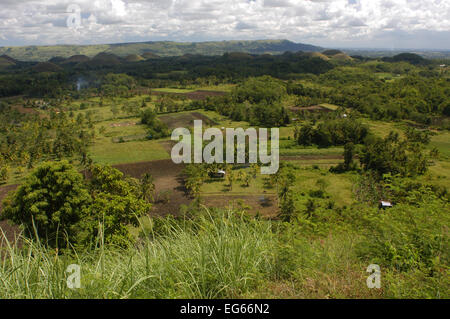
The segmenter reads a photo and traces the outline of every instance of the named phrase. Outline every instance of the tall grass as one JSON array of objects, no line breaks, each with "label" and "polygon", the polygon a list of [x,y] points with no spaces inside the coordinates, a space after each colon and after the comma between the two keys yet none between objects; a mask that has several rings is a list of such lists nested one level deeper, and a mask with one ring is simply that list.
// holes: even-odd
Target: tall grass
[{"label": "tall grass", "polygon": [[[171,223],[170,219],[162,220],[159,229],[164,229],[164,233],[156,234],[154,228],[147,230],[148,234],[137,247],[123,248],[101,246],[93,250],[77,252],[75,250],[61,254],[42,245],[37,241],[20,238],[22,247],[11,245],[3,241],[1,252],[2,256],[0,268],[0,298],[214,298],[239,297],[255,287],[270,270],[273,243],[270,223],[259,223],[255,221],[247,221],[241,216],[228,212],[218,215],[207,214],[194,222]],[[81,266],[81,289],[68,289],[66,281],[69,274],[65,272],[70,263]]]},{"label": "tall grass", "polygon": [[[333,227],[326,227],[323,235],[316,229],[320,223],[303,219],[291,224],[253,218],[231,211],[202,210],[189,218],[152,218],[142,221],[141,232],[137,244],[126,248],[103,245],[101,236],[93,249],[72,249],[59,252],[45,246],[38,241],[21,237],[14,246],[7,242],[5,234],[0,234],[0,298],[232,298],[445,298],[449,298],[448,255],[448,212],[432,203],[422,208],[399,205],[386,213],[344,211],[335,218],[350,219],[352,226],[338,225],[336,220],[326,219]],[[380,264],[382,272],[382,289],[367,289],[367,266],[373,263]],[[81,266],[81,289],[68,289],[66,268],[73,263]],[[388,244],[391,250],[384,251]]]}]

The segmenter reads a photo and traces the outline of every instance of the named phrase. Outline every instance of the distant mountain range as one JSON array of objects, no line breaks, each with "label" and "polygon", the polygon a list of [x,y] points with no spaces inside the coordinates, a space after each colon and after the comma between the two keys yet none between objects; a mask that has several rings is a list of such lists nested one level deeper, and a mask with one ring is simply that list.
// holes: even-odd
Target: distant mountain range
[{"label": "distant mountain range", "polygon": [[[48,72],[57,72],[69,69],[86,70],[121,67],[127,67],[139,62],[143,62],[151,60],[163,60],[163,64],[169,61],[187,62],[192,61],[210,61],[211,58],[230,62],[230,61],[247,63],[251,61],[285,61],[291,59],[296,59],[306,61],[310,61],[315,58],[339,64],[354,61],[353,58],[341,51],[332,49],[321,52],[306,52],[302,51],[292,52],[285,52],[281,55],[253,54],[242,52],[228,52],[220,56],[209,57],[205,55],[186,54],[179,56],[163,57],[153,53],[147,52],[140,55],[132,54],[122,57],[112,53],[105,52],[101,52],[92,57],[80,54],[65,58],[60,56],[54,57],[46,61],[21,61],[13,58],[5,54],[0,55],[0,71],[11,72],[16,72],[21,69],[39,73]],[[414,56],[407,58],[414,60]],[[415,57],[423,60],[419,55]],[[318,63],[317,59],[314,63]]]},{"label": "distant mountain range", "polygon": [[253,54],[281,54],[287,51],[296,52],[300,51],[309,52],[318,52],[323,51],[323,48],[307,44],[296,43],[286,40],[258,40],[254,41],[230,41],[208,42],[151,42],[129,43],[98,45],[66,45],[44,46],[0,47],[0,55],[6,55],[17,60],[24,61],[47,61],[55,57],[66,58],[79,55],[83,55],[89,57],[93,57],[102,52],[116,55],[120,57],[152,55],[164,57],[169,56],[181,56],[187,54],[212,55],[222,55],[228,52],[241,52]]}]

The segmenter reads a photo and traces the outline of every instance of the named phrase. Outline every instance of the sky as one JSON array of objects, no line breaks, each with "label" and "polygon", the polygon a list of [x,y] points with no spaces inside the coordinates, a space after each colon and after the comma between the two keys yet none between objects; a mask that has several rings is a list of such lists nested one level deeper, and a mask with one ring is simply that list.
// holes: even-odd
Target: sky
[{"label": "sky", "polygon": [[173,41],[209,41],[232,40],[282,39],[332,48],[432,49],[450,50],[450,0],[146,0],[48,0],[44,1],[24,0],[0,0],[0,46],[75,44],[97,44],[168,40]]}]

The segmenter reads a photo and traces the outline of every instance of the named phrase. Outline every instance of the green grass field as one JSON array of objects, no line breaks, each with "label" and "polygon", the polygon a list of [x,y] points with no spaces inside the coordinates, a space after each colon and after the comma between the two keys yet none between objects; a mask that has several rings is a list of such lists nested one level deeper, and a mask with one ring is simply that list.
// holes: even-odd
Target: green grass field
[{"label": "green grass field", "polygon": [[282,146],[285,143],[280,143],[280,156],[310,156],[333,157],[342,156],[343,152],[343,148],[339,147],[322,148],[308,147],[302,147],[300,146],[287,148]]},{"label": "green grass field", "polygon": [[171,158],[162,145],[157,141],[134,141],[123,143],[114,143],[105,141],[105,142],[96,143],[90,150],[90,154],[95,162],[103,164],[120,164],[167,159]]},{"label": "green grass field", "polygon": [[[118,143],[113,141],[121,137],[146,135],[147,131],[146,127],[140,124],[134,125],[128,125],[128,123],[139,123],[140,118],[130,118],[125,120],[122,119],[118,120],[101,122],[96,124],[96,131],[99,131],[102,126],[105,130],[103,134],[98,133],[94,143],[90,149],[90,154],[95,162],[106,164],[119,164],[166,159],[171,158],[162,145],[156,140],[133,141]],[[115,127],[111,125],[120,125]]]},{"label": "green grass field", "polygon": [[368,125],[371,131],[376,135],[383,138],[387,137],[391,131],[393,131],[400,134],[400,136],[403,136],[403,130],[405,126],[405,125],[401,123],[397,123],[382,121],[376,121],[368,119],[363,119],[362,121],[363,123]]},{"label": "green grass field", "polygon": [[231,92],[235,85],[231,84],[219,84],[221,85],[203,86],[196,86],[195,88],[196,90],[207,91],[218,91],[227,92]]},{"label": "green grass field", "polygon": [[294,193],[302,195],[299,199],[298,204],[304,204],[309,190],[316,190],[320,188],[320,181],[325,181],[324,190],[336,204],[340,206],[349,205],[354,202],[352,191],[352,181],[354,177],[351,173],[335,175],[329,172],[327,167],[320,167],[319,169],[303,168],[296,170],[296,182],[293,188]]},{"label": "green grass field", "polygon": [[436,147],[442,155],[446,158],[450,158],[450,132],[439,132],[437,135],[432,137],[431,140],[430,146],[432,147]]}]

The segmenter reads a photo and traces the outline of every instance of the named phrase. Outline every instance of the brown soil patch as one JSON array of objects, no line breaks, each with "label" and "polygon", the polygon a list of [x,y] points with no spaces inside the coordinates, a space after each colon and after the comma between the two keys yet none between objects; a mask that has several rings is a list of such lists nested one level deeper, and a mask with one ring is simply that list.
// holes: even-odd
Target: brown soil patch
[{"label": "brown soil patch", "polygon": [[186,95],[189,99],[196,100],[203,100],[209,97],[225,96],[227,94],[226,92],[216,91],[209,91],[199,90],[194,92],[188,93]]},{"label": "brown soil patch", "polygon": [[17,189],[19,185],[8,185],[4,186],[0,186],[0,211],[1,209],[1,202],[7,195],[10,191],[13,191]]},{"label": "brown soil patch", "polygon": [[171,159],[161,160],[146,162],[131,163],[127,164],[122,164],[114,165],[113,167],[120,170],[126,175],[136,178],[141,178],[145,173],[149,173],[156,179],[165,177],[175,175],[181,174],[182,169],[183,169],[182,165],[178,165],[173,163]]},{"label": "brown soil patch", "polygon": [[33,108],[27,108],[21,105],[15,105],[11,107],[16,110],[20,113],[25,114],[33,114],[40,115],[42,118],[42,113]]},{"label": "brown soil patch", "polygon": [[197,112],[193,112],[192,115],[198,119],[202,120],[204,123],[204,125],[217,125],[218,123],[211,119],[207,116],[201,113]]},{"label": "brown soil patch", "polygon": [[192,127],[194,123],[194,120],[202,120],[204,125],[212,125],[216,124],[215,122],[203,114],[196,112],[192,112],[190,113],[177,113],[167,114],[159,116],[159,119],[167,125],[170,129],[174,129],[182,127]]},{"label": "brown soil patch", "polygon": [[11,222],[7,221],[0,221],[0,247],[4,246],[2,242],[4,239],[2,232],[5,236],[7,241],[12,245],[16,240],[20,233],[20,229],[17,225],[13,225]]},{"label": "brown soil patch", "polygon": [[248,211],[250,213],[255,215],[259,213],[261,216],[273,218],[277,216],[279,212],[277,198],[275,195],[206,195],[201,198],[202,199],[202,203],[208,207],[229,208],[235,208],[239,209],[245,207]]},{"label": "brown soil patch", "polygon": [[228,93],[227,92],[217,91],[197,90],[197,91],[186,93],[172,93],[168,92],[152,91],[152,95],[156,95],[158,96],[163,95],[167,95],[184,96],[189,99],[194,100],[204,100],[208,97],[224,96]]},{"label": "brown soil patch", "polygon": [[[170,159],[156,161],[117,165],[113,166],[125,174],[137,178],[141,178],[143,174],[148,173],[154,177],[154,181],[156,194],[156,202],[153,206],[152,213],[158,215],[166,215],[170,214],[175,215],[179,215],[181,205],[188,205],[192,200],[187,196],[183,181],[182,171],[184,166],[175,164]],[[164,199],[168,197],[168,201]]]}]

